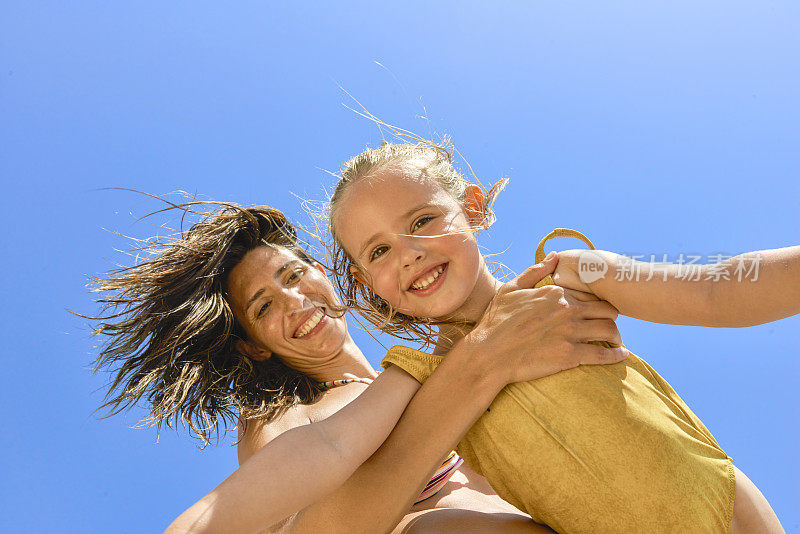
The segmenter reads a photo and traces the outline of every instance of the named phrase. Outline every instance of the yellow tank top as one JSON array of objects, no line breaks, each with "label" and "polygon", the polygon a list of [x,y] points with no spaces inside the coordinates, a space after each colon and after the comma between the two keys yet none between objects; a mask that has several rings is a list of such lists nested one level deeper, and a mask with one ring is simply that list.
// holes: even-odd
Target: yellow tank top
[{"label": "yellow tank top", "polygon": [[[502,390],[485,413],[458,444],[457,451],[473,469],[485,476],[502,498],[560,533],[726,533],[731,531],[735,478],[732,462],[700,420],[661,376],[639,357],[632,354],[619,364],[581,366],[530,382],[511,384]],[[443,358],[404,347],[393,347],[384,359],[381,366],[397,365],[423,383]],[[557,229],[542,240],[537,251],[537,263],[543,256],[543,244],[553,236],[571,236],[581,238],[594,248],[585,236],[569,229]]]}]

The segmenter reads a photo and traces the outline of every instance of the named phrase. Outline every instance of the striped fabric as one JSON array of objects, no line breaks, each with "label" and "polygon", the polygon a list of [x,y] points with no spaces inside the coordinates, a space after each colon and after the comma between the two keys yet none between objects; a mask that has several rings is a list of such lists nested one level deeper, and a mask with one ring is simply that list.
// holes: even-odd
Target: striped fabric
[{"label": "striped fabric", "polygon": [[[455,451],[451,451],[429,481],[422,492],[417,498],[414,504],[417,504],[433,496],[447,483],[454,473],[456,469],[463,464],[463,460]],[[323,382],[320,384],[327,389],[353,383],[371,384],[373,380],[366,378],[350,378]]]},{"label": "striped fabric", "polygon": [[451,452],[427,484],[424,490],[418,497],[414,504],[417,504],[434,495],[447,483],[457,468],[463,464],[463,459],[454,451]]}]

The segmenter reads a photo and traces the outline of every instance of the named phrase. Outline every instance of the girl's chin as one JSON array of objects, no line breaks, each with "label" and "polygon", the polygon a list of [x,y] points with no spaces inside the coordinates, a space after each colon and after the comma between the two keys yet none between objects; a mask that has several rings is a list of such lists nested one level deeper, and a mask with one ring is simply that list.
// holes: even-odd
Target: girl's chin
[{"label": "girl's chin", "polygon": [[441,306],[437,305],[432,307],[424,309],[405,310],[399,309],[398,310],[405,314],[415,318],[436,321],[446,321],[453,318],[458,315],[459,307],[457,306]]},{"label": "girl's chin", "polygon": [[407,315],[418,318],[436,321],[444,321],[456,319],[463,320],[467,311],[466,306],[472,295],[472,292],[466,291],[464,287],[448,287],[444,286],[436,294],[423,298],[419,298],[406,303],[407,304],[406,311],[398,307],[398,310]]}]

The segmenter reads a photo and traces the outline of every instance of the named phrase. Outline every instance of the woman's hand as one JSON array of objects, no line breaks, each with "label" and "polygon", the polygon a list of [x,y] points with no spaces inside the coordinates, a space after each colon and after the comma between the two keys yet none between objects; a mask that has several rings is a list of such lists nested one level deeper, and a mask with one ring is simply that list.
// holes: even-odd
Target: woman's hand
[{"label": "woman's hand", "polygon": [[535,284],[554,271],[558,262],[558,254],[552,253],[540,264],[534,265],[501,288],[472,332],[462,341],[481,354],[489,355],[506,383],[532,380],[581,365],[618,363],[627,357],[628,352],[624,347],[608,348],[586,342],[599,340],[620,346],[621,338],[615,322],[618,312],[613,306],[591,294],[550,285],[534,289]]}]

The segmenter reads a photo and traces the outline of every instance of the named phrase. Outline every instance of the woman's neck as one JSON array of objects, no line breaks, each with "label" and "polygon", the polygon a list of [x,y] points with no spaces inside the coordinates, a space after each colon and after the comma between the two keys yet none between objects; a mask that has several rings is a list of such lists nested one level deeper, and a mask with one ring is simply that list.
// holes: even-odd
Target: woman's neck
[{"label": "woman's neck", "polygon": [[355,377],[375,379],[377,373],[365,357],[360,349],[348,333],[346,338],[340,350],[335,354],[322,360],[314,359],[286,362],[292,367],[319,382],[329,381]]},{"label": "woman's neck", "polygon": [[503,283],[492,275],[487,266],[484,264],[475,287],[465,302],[455,313],[451,319],[457,322],[464,321],[468,325],[448,324],[440,326],[436,349],[436,353],[442,353],[447,351],[457,342],[468,334],[480,319],[499,290]]}]

